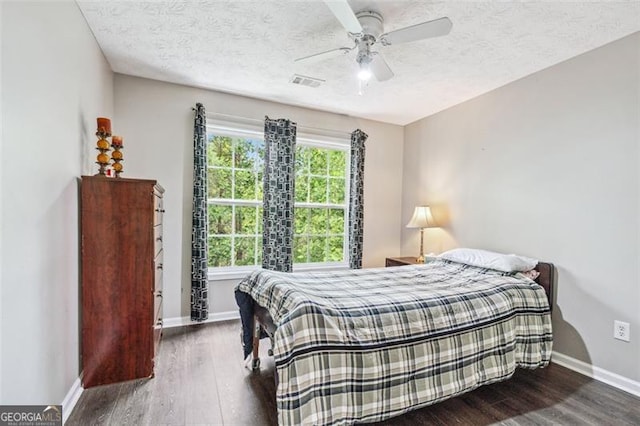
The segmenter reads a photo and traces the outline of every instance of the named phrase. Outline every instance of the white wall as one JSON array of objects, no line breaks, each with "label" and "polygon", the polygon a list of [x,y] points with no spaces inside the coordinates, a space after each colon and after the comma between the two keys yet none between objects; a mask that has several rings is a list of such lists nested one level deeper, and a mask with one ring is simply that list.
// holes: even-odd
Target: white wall
[{"label": "white wall", "polygon": [[5,250],[2,254],[2,315],[1,404],[60,404],[79,373],[79,357],[78,290],[79,286],[78,177],[83,173],[95,173],[95,117],[113,114],[113,75],[75,2],[30,2],[4,2],[2,6],[2,94],[1,223],[2,243]]},{"label": "white wall", "polygon": [[[404,159],[402,224],[407,223],[415,204],[434,203],[450,220],[443,230],[432,231],[427,250],[440,251],[455,246],[467,246],[519,253],[555,263],[558,269],[557,303],[553,314],[554,350],[634,380],[640,380],[640,174],[640,32],[532,75],[472,100],[406,126]],[[631,343],[626,343],[612,339],[614,318],[631,323]],[[417,250],[417,231],[403,230],[402,251],[408,256]]]},{"label": "white wall", "polygon": [[[113,131],[124,135],[124,165],[126,177],[156,178],[166,189],[165,215],[164,312],[165,319],[189,315],[190,287],[190,256],[192,179],[193,113],[191,109],[197,101],[204,104],[208,114],[217,113],[262,120],[265,115],[275,118],[290,118],[302,126],[349,132],[361,127],[369,136],[366,146],[365,181],[365,208],[364,267],[384,266],[384,257],[400,253],[401,176],[403,139],[403,128],[398,126],[222,93],[116,74],[115,81],[115,102],[116,118]],[[211,282],[210,291],[211,313],[237,310],[232,290],[235,281]]]},{"label": "white wall", "polygon": [[[3,383],[2,362],[2,327],[4,315],[3,316],[2,302],[3,298],[2,271],[3,260],[2,251],[2,223],[3,201],[2,191],[3,187],[2,174],[0,171],[0,383]],[[1,96],[2,88],[1,84],[2,78],[2,61],[3,57],[2,52],[2,41],[3,27],[2,23],[3,9],[3,2],[0,1],[0,98]],[[0,165],[3,164],[2,156],[3,146],[3,121],[2,106],[3,102],[0,101]],[[2,392],[0,387],[0,400],[2,400],[1,396]]]}]

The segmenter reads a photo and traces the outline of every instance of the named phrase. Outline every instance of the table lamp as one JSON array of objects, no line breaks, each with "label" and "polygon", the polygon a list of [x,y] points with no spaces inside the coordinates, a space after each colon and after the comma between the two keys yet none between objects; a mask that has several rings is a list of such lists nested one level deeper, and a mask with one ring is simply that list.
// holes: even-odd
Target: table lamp
[{"label": "table lamp", "polygon": [[425,228],[430,228],[437,227],[430,208],[429,206],[417,206],[415,208],[413,216],[410,221],[406,226],[408,228],[420,228],[420,251],[416,261],[419,263],[424,263],[423,246],[423,233]]}]

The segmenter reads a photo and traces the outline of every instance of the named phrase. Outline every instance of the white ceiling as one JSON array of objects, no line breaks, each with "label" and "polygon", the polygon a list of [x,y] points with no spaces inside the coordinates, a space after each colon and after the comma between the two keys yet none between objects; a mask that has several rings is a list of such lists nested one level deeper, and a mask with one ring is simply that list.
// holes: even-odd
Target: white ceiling
[{"label": "white ceiling", "polygon": [[[352,45],[344,29],[322,1],[195,1],[77,1],[99,44],[115,72],[217,90],[403,125],[445,109],[515,80],[640,30],[640,1],[484,1],[349,1],[354,11],[373,10],[384,15],[385,32],[448,15],[454,27],[448,36],[380,48],[396,77],[384,82],[371,81],[362,95],[358,95],[355,52],[318,63],[306,64],[294,63],[294,59],[324,50]],[[311,88],[288,83],[294,73],[327,80],[321,87]]]}]

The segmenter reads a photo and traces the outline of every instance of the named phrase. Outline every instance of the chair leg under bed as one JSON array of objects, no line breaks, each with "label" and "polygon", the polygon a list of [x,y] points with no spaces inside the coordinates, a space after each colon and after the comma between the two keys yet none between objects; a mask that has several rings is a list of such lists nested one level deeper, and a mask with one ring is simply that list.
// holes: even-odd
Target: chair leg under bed
[{"label": "chair leg under bed", "polygon": [[[256,317],[254,317],[253,341],[252,364],[252,370],[256,371],[260,369],[259,347],[262,327],[261,327],[260,323]],[[273,356],[273,349],[272,351],[273,343],[273,336],[267,332],[268,337],[270,338],[271,344],[271,348],[269,348],[268,353],[269,356]]]},{"label": "chair leg under bed", "polygon": [[252,370],[259,370],[260,365],[259,350],[260,335],[261,329],[260,325],[257,319],[254,317],[253,343],[252,362]]}]

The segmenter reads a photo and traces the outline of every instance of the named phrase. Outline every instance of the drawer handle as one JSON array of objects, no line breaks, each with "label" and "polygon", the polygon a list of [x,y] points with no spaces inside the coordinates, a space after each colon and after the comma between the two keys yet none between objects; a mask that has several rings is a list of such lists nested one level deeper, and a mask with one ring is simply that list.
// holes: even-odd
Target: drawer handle
[{"label": "drawer handle", "polygon": [[160,263],[157,265],[157,269],[161,270],[163,269],[163,265],[164,264]]},{"label": "drawer handle", "polygon": [[162,326],[163,322],[161,318],[157,321],[156,325],[161,326]]},{"label": "drawer handle", "polygon": [[163,209],[155,209],[155,211],[160,213],[164,213],[166,211]]}]

